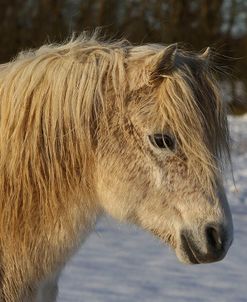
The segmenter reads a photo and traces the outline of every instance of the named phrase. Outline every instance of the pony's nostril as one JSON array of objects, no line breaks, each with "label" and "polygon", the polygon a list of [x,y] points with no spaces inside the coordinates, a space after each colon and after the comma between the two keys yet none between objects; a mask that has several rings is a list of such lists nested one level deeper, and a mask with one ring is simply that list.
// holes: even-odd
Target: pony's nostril
[{"label": "pony's nostril", "polygon": [[[203,229],[203,233],[198,237],[198,233],[190,230],[182,230],[180,238],[181,238],[181,245],[183,252],[187,257],[191,263],[208,263],[216,261],[223,259],[230,245],[227,231],[222,224],[215,225],[217,224],[207,224]],[[206,246],[206,252],[205,249],[205,244]]]},{"label": "pony's nostril", "polygon": [[206,229],[206,237],[208,246],[210,250],[212,249],[217,250],[221,250],[223,246],[223,238],[220,231],[214,227],[210,226],[209,225]]}]

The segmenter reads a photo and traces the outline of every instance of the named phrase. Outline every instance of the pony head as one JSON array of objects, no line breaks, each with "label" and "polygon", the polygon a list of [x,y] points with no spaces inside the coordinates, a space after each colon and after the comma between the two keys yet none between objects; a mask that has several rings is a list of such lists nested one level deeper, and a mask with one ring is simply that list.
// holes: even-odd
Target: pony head
[{"label": "pony head", "polygon": [[158,45],[147,45],[138,47],[129,47],[124,62],[125,72],[114,73],[106,107],[102,106],[107,113],[107,123],[99,124],[98,139],[96,150],[97,166],[97,187],[98,199],[103,208],[115,218],[133,223],[151,232],[174,249],[179,260],[186,263],[206,263],[220,260],[225,256],[233,238],[232,220],[222,180],[222,162],[229,157],[227,121],[222,102],[210,68],[209,49],[202,55],[179,50],[176,45],[165,47]]},{"label": "pony head", "polygon": [[224,257],[232,241],[233,235],[232,220],[223,185],[222,175],[224,159],[229,159],[227,119],[211,68],[208,50],[202,55],[184,51],[173,45],[166,47],[158,45],[133,46],[126,42],[106,43],[93,38],[81,37],[64,45],[44,46],[36,51],[22,54],[12,63],[2,65],[0,81],[1,111],[0,137],[1,145],[1,169],[0,190],[4,199],[2,207],[9,206],[15,215],[9,215],[10,210],[2,211],[1,225],[10,229],[31,229],[34,212],[41,229],[51,230],[54,217],[61,217],[62,239],[66,230],[74,230],[66,232],[68,239],[83,224],[86,229],[90,220],[103,210],[119,220],[133,223],[149,231],[173,248],[181,261],[188,263],[203,263],[217,261]]}]

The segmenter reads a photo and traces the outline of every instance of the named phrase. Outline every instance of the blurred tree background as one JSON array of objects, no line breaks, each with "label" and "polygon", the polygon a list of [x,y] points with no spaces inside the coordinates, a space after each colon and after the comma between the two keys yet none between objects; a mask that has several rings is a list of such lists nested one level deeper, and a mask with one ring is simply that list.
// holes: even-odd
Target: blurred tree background
[{"label": "blurred tree background", "polygon": [[183,42],[190,48],[200,50],[208,46],[213,46],[219,53],[227,58],[220,63],[230,67],[230,75],[227,81],[222,81],[226,97],[231,111],[236,114],[247,112],[247,99],[246,95],[247,87],[247,0],[241,0],[10,0],[0,0],[0,62],[6,62],[15,56],[19,50],[38,47],[46,42],[63,41],[73,32],[80,32],[84,30],[92,30],[99,26],[103,27],[103,32],[110,37],[125,37],[134,43],[156,42],[161,43]]}]

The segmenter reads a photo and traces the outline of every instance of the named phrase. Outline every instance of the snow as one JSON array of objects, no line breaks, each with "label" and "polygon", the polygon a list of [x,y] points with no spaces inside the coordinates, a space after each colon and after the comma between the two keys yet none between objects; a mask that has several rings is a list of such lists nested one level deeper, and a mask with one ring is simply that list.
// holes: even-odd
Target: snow
[{"label": "snow", "polygon": [[247,116],[239,118],[229,117],[232,142],[233,160],[233,167],[235,182],[235,187],[229,174],[226,178],[226,189],[233,216],[235,232],[234,242],[225,259],[218,263],[190,266],[179,263],[174,252],[147,233],[134,227],[120,224],[108,217],[103,218],[98,224],[95,230],[65,268],[60,279],[58,302],[151,302],[171,301],[182,302],[201,302],[205,301],[220,302],[247,302],[247,172]]}]

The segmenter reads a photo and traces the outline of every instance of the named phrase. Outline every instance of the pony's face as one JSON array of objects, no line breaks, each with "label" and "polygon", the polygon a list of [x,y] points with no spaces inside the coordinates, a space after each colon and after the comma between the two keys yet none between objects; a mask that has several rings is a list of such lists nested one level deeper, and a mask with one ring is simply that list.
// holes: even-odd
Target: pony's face
[{"label": "pony's face", "polygon": [[[133,223],[151,232],[172,247],[181,261],[187,263],[205,263],[221,260],[225,255],[232,241],[233,234],[232,220],[220,174],[217,170],[217,162],[212,154],[211,163],[210,156],[213,150],[205,137],[205,129],[200,129],[201,116],[195,121],[186,108],[166,108],[172,106],[172,101],[168,98],[173,98],[172,93],[185,102],[190,102],[187,98],[185,86],[179,87],[178,79],[174,82],[169,78],[164,78],[162,83],[144,86],[129,93],[124,125],[119,126],[120,122],[117,115],[113,115],[111,122],[112,132],[105,131],[105,135],[101,134],[101,138],[98,143],[97,171],[98,175],[97,184],[98,197],[103,208],[115,218]],[[183,116],[180,120],[178,110]],[[195,145],[191,144],[196,140]],[[214,135],[217,136],[217,130]]]}]

